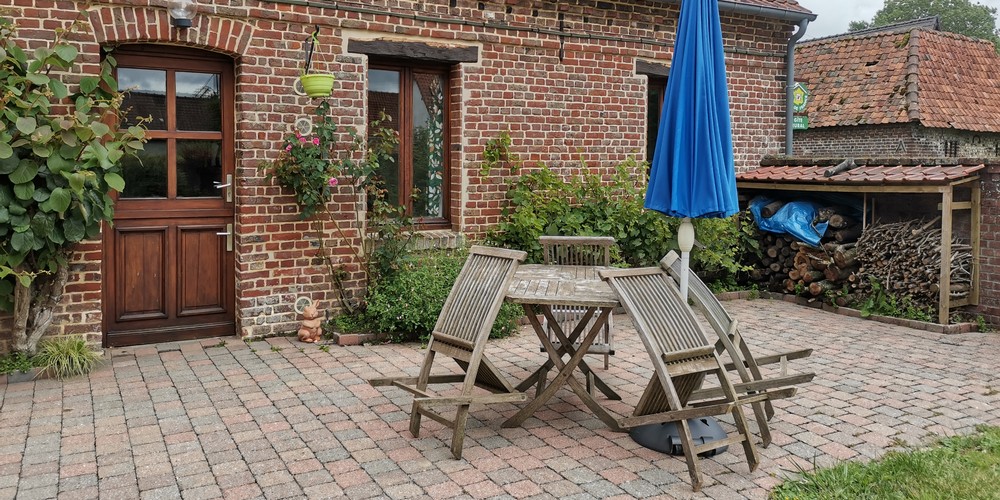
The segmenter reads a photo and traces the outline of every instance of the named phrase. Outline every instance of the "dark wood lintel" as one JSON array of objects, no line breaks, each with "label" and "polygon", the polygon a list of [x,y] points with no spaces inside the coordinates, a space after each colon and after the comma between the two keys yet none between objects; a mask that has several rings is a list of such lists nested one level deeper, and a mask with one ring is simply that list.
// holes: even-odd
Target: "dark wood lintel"
[{"label": "dark wood lintel", "polygon": [[462,47],[441,45],[418,42],[383,40],[349,40],[348,45],[348,52],[381,57],[386,57],[445,63],[470,63],[477,62],[479,58],[478,48],[473,46],[466,46]]}]

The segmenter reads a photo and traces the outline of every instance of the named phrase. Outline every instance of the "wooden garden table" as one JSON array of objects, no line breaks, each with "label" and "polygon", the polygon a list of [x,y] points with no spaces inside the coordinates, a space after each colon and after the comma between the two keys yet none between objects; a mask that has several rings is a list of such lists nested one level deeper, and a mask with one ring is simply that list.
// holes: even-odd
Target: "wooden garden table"
[{"label": "wooden garden table", "polygon": [[[598,275],[600,266],[522,265],[517,269],[505,300],[523,305],[529,321],[548,355],[548,360],[515,388],[524,391],[537,383],[536,397],[511,418],[504,422],[503,427],[518,427],[557,392],[559,388],[567,384],[600,419],[613,430],[622,431],[617,419],[601,406],[583,384],[572,375],[578,369],[583,373],[590,385],[606,395],[609,399],[620,400],[620,396],[598,377],[582,359],[619,302],[616,293]],[[572,332],[563,332],[550,309],[554,305],[587,307],[587,313]],[[560,344],[557,348],[549,338],[536,314],[535,307],[544,315]],[[558,371],[551,383],[545,385],[548,371],[554,366]],[[597,318],[587,332],[583,331],[592,317]],[[563,362],[564,355],[569,355],[569,359]]]}]

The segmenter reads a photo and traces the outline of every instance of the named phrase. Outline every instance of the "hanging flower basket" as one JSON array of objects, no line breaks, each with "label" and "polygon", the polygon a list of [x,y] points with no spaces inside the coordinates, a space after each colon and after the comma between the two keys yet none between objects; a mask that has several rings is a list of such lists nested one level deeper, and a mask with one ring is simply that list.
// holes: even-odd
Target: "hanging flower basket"
[{"label": "hanging flower basket", "polygon": [[317,98],[330,97],[334,81],[334,75],[326,73],[310,73],[310,69],[314,53],[318,44],[318,36],[320,29],[317,25],[314,31],[307,42],[306,55],[304,63],[303,73],[300,77],[300,81],[304,92],[310,97]]},{"label": "hanging flower basket", "polygon": [[300,77],[300,81],[305,92],[310,97],[328,97],[331,95],[334,81],[334,75],[330,74],[305,74]]}]

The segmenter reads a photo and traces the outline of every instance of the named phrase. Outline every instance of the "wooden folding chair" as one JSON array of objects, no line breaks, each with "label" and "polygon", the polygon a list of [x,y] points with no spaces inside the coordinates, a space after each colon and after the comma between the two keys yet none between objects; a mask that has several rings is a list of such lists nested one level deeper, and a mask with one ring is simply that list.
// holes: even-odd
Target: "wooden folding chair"
[{"label": "wooden folding chair", "polygon": [[[542,246],[544,263],[550,265],[585,266],[598,266],[609,267],[611,263],[611,248],[616,243],[614,237],[564,236],[540,236],[539,241]],[[552,306],[552,312],[563,332],[572,332],[587,312],[587,307],[569,306]],[[610,316],[602,331],[587,350],[588,354],[604,355],[604,369],[609,368],[609,357],[615,353],[612,342],[613,323]],[[560,347],[560,341],[546,319],[543,325],[555,347]],[[583,331],[588,331],[596,318],[591,318]]]},{"label": "wooden folding chair", "polygon": [[[808,382],[814,378],[814,373],[805,373],[789,374],[787,369],[788,361],[807,357],[811,355],[812,349],[805,349],[758,357],[753,355],[740,332],[738,321],[730,316],[716,296],[708,287],[693,271],[689,270],[688,293],[691,300],[702,313],[719,337],[714,346],[717,353],[727,352],[732,362],[726,364],[727,370],[736,371],[739,375],[741,383],[736,385],[738,390],[750,393],[763,389],[788,386]],[[753,405],[754,415],[761,433],[762,445],[767,448],[771,441],[768,422],[775,415],[770,399]],[[680,257],[672,250],[660,261],[660,265],[674,280],[679,282],[681,270]],[[773,377],[764,377],[759,366],[780,363],[780,375]],[[696,399],[719,396],[718,389],[699,390],[692,396]]]},{"label": "wooden folding chair", "polygon": [[[461,458],[468,412],[471,404],[525,401],[525,394],[514,389],[483,353],[492,327],[518,265],[526,256],[525,252],[474,245],[447,298],[434,328],[420,372],[417,377],[393,377],[368,380],[374,386],[393,385],[415,394],[409,427],[414,437],[419,437],[421,416],[426,416],[453,429],[451,451],[456,459]],[[465,374],[432,375],[431,370],[437,354],[454,359]],[[435,395],[427,391],[429,384],[460,384],[460,394]],[[451,420],[432,408],[440,406],[457,406],[455,417]],[[473,393],[476,386],[493,394]]]},{"label": "wooden folding chair", "polygon": [[[700,325],[670,277],[660,268],[605,270],[599,273],[614,289],[648,352],[653,365],[654,374],[637,404],[632,417],[621,419],[620,424],[625,428],[676,421],[694,490],[698,491],[703,483],[696,456],[714,449],[736,443],[742,444],[750,470],[754,471],[760,460],[750,437],[742,405],[794,394],[795,388],[758,392],[752,395],[740,397],[713,345],[707,339]],[[692,439],[688,419],[727,414],[732,414],[737,431],[735,435],[698,445]],[[713,400],[692,400],[692,393],[701,386],[706,375],[714,375],[718,379],[721,397]]]}]

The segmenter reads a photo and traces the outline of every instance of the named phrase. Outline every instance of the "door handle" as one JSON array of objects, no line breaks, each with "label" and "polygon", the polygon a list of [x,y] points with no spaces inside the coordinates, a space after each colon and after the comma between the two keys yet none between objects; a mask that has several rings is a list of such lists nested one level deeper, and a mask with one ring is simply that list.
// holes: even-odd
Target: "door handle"
[{"label": "door handle", "polygon": [[232,202],[233,200],[232,190],[233,180],[233,174],[226,174],[226,183],[224,184],[218,181],[214,181],[213,183],[216,189],[225,189],[225,202]]},{"label": "door handle", "polygon": [[233,224],[229,222],[226,226],[226,231],[222,232],[217,232],[216,235],[221,236],[226,236],[226,250],[231,252],[233,249]]}]

